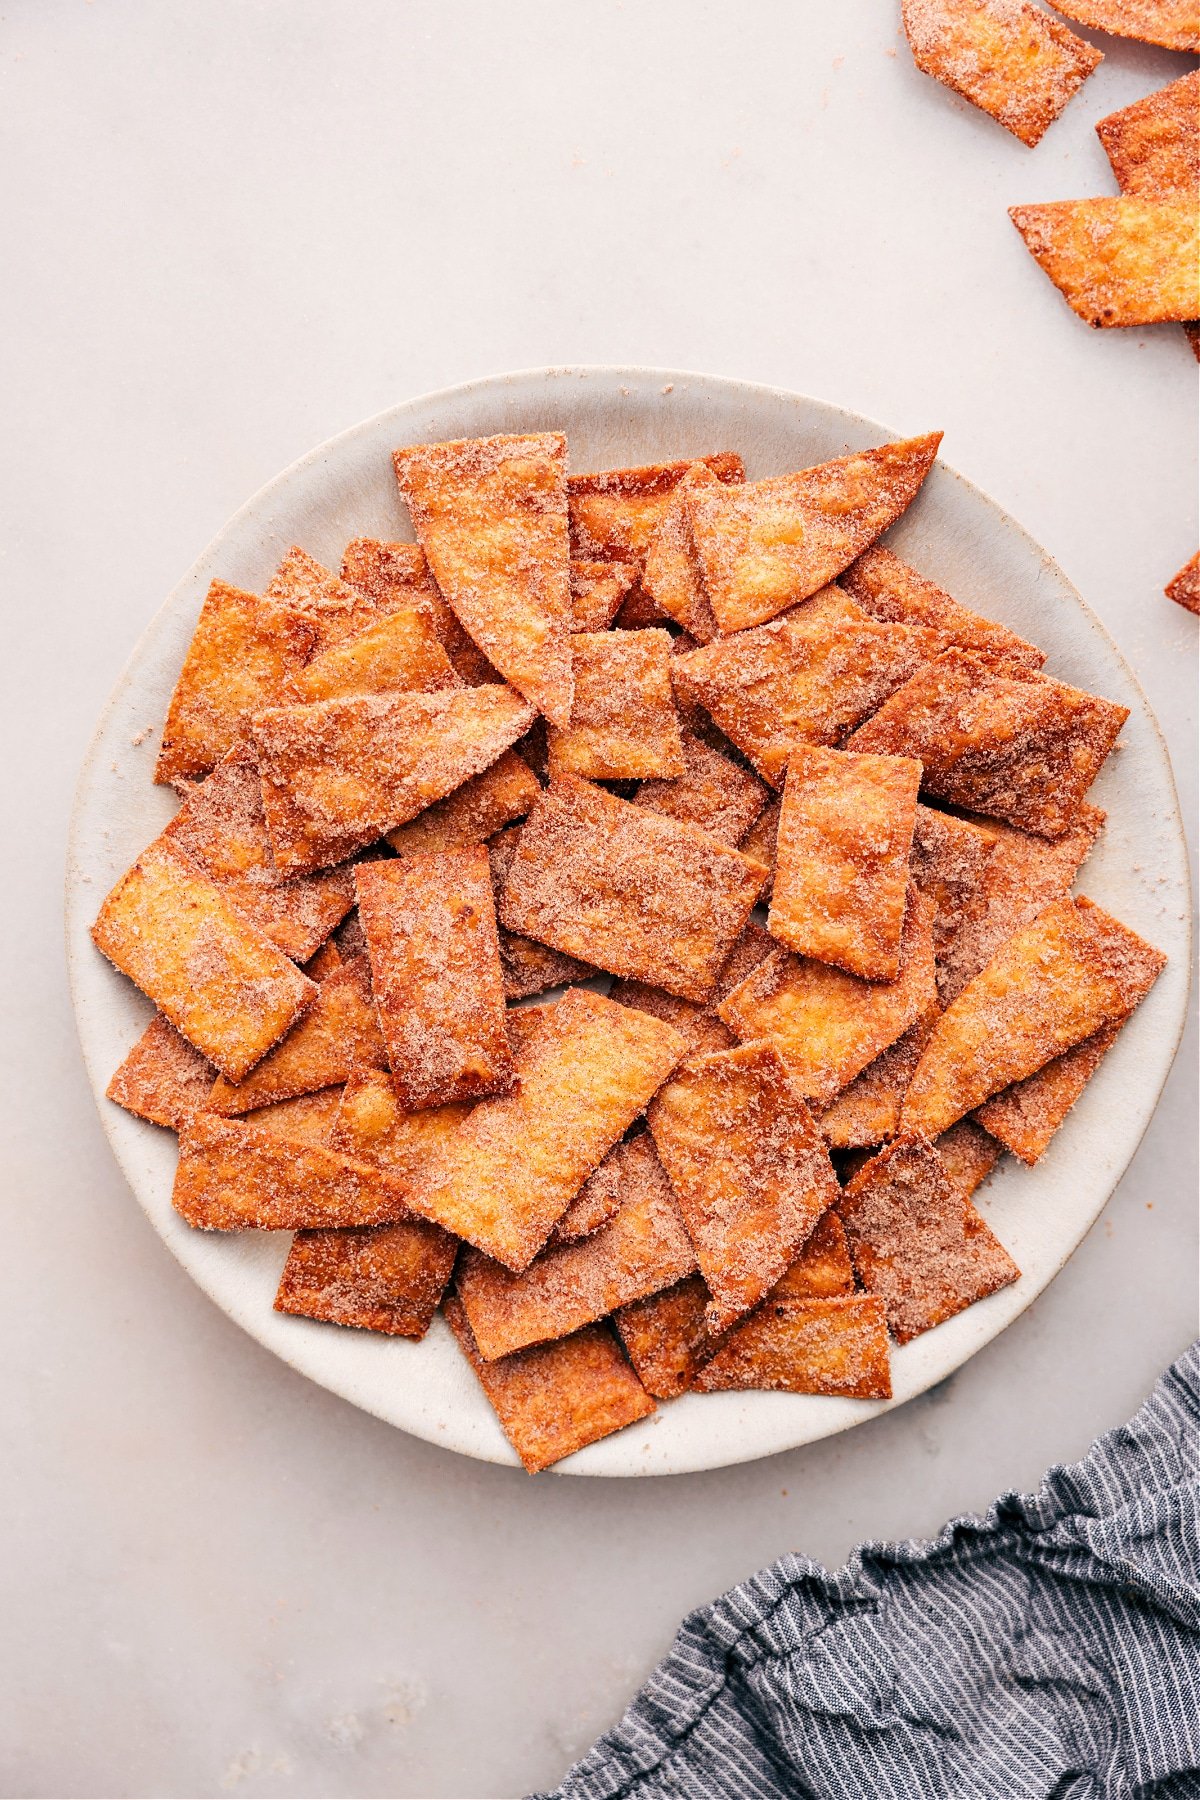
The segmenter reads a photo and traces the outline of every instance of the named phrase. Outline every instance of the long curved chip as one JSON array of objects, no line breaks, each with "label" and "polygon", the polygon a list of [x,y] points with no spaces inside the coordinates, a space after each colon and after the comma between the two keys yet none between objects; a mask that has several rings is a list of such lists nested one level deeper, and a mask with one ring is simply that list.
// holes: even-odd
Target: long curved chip
[{"label": "long curved chip", "polygon": [[1028,249],[1077,315],[1092,327],[1105,328],[1193,320],[1200,312],[1200,212],[1193,198],[1149,199],[1105,196],[1013,207],[1008,210]]},{"label": "long curved chip", "polygon": [[903,0],[902,19],[917,67],[960,94],[989,115],[1027,145],[1034,146],[1102,58],[1102,53],[1048,14],[1022,0]]}]

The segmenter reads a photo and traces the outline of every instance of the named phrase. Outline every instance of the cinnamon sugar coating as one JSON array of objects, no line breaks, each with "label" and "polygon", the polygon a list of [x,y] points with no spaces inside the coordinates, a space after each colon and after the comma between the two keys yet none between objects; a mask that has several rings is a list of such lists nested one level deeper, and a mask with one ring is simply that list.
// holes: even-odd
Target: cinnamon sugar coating
[{"label": "cinnamon sugar coating", "polygon": [[285,606],[291,615],[305,623],[310,633],[309,657],[318,657],[343,640],[357,635],[378,619],[383,609],[376,596],[342,580],[300,547],[294,545],[285,555],[264,591],[266,599]]},{"label": "cinnamon sugar coating", "polygon": [[661,612],[674,620],[699,643],[709,642],[718,632],[718,625],[710,605],[693,538],[690,511],[690,497],[694,492],[722,486],[718,476],[703,463],[694,464],[678,483],[649,539],[642,577],[643,588]]},{"label": "cinnamon sugar coating", "polygon": [[1173,82],[1097,122],[1096,130],[1122,193],[1158,197],[1180,189],[1194,194],[1200,187],[1200,71],[1193,70]]},{"label": "cinnamon sugar coating", "polygon": [[567,728],[548,727],[548,765],[551,780],[567,774],[598,781],[682,776],[684,761],[671,681],[671,639],[664,630],[575,633],[571,643],[574,696]]},{"label": "cinnamon sugar coating", "polygon": [[411,822],[388,834],[387,841],[399,857],[455,850],[485,843],[501,829],[527,814],[542,786],[517,750],[505,750],[496,762],[417,815]]},{"label": "cinnamon sugar coating", "polygon": [[624,1142],[616,1145],[586,1180],[556,1224],[547,1242],[547,1248],[578,1242],[590,1237],[614,1217],[622,1204],[622,1185],[621,1178]]},{"label": "cinnamon sugar coating", "polygon": [[1200,21],[1194,0],[1053,0],[1056,10],[1081,24],[1101,31],[1178,51],[1200,52]]},{"label": "cinnamon sugar coating", "polygon": [[331,646],[287,681],[286,696],[290,702],[303,703],[361,694],[434,691],[465,686],[453,667],[437,635],[430,610],[421,605],[393,610]]},{"label": "cinnamon sugar coating", "polygon": [[191,1115],[205,1109],[215,1073],[212,1064],[181,1035],[163,1014],[157,1013],[113,1075],[106,1090],[106,1097],[143,1120],[181,1132]]},{"label": "cinnamon sugar coating", "polygon": [[343,964],[322,982],[314,1002],[288,1033],[238,1084],[219,1076],[207,1100],[207,1111],[230,1117],[344,1083],[357,1066],[378,1066],[386,1056],[377,1018],[365,956]]},{"label": "cinnamon sugar coating", "polygon": [[191,1227],[207,1230],[300,1229],[359,1226],[400,1221],[408,1216],[403,1187],[380,1168],[237,1121],[197,1114],[182,1133],[172,1204]]},{"label": "cinnamon sugar coating", "polygon": [[333,1127],[341,1104],[343,1089],[339,1084],[321,1090],[270,1103],[243,1115],[242,1123],[308,1144],[329,1148]]},{"label": "cinnamon sugar coating", "polygon": [[893,1137],[898,1129],[903,1098],[940,1010],[935,1002],[894,1042],[854,1077],[818,1115],[818,1124],[825,1141],[834,1149],[845,1150],[879,1145]]},{"label": "cinnamon sugar coating", "polygon": [[816,1299],[768,1298],[724,1338],[712,1356],[699,1369],[691,1386],[698,1392],[764,1390],[866,1399],[891,1398],[890,1360],[885,1302],[871,1294]]},{"label": "cinnamon sugar coating", "polygon": [[420,1220],[365,1229],[297,1231],[284,1267],[274,1305],[276,1311],[418,1340],[425,1335],[449,1282],[457,1252],[457,1242],[441,1229]]},{"label": "cinnamon sugar coating", "polygon": [[1175,575],[1165,590],[1166,595],[1177,603],[1193,613],[1200,614],[1200,551]]},{"label": "cinnamon sugar coating", "polygon": [[[504,996],[510,1002],[544,993],[550,988],[590,979],[599,973],[588,963],[500,926],[498,936]],[[520,827],[500,832],[488,842],[488,853],[495,901],[498,908],[511,863],[520,840]]]},{"label": "cinnamon sugar coating", "polygon": [[1106,1026],[1061,1055],[1050,1060],[1030,1077],[998,1092],[975,1111],[974,1118],[994,1140],[1030,1166],[1040,1159],[1119,1033],[1123,1019]]},{"label": "cinnamon sugar coating", "polygon": [[[935,909],[933,930],[935,955],[940,965],[952,956],[959,934],[969,920],[980,918],[988,904],[987,865],[1001,833],[919,804],[916,809],[910,868],[912,882],[931,901]],[[1041,841],[1026,839],[1027,844]]]},{"label": "cinnamon sugar coating", "polygon": [[572,615],[572,631],[594,633],[608,630],[637,579],[637,568],[632,564],[612,561],[584,560],[572,558],[569,565],[569,579]]},{"label": "cinnamon sugar coating", "polygon": [[346,545],[341,568],[342,578],[369,593],[388,611],[397,606],[424,605],[432,616],[437,636],[459,676],[470,686],[503,682],[503,677],[495,670],[465,630],[439,590],[419,545],[359,538]]},{"label": "cinnamon sugar coating", "polygon": [[740,847],[767,802],[769,791],[757,777],[686,729],[681,733],[683,770],[677,778],[644,780],[633,798],[633,804],[697,827],[731,847]]},{"label": "cinnamon sugar coating", "polygon": [[1035,146],[1091,72],[1103,60],[1101,52],[1050,15],[1024,0],[904,0],[902,11],[904,26],[917,67],[979,107],[1028,146]]},{"label": "cinnamon sugar coating", "polygon": [[768,1300],[829,1298],[853,1294],[855,1290],[854,1276],[845,1229],[837,1212],[832,1208],[821,1216],[798,1256],[770,1292]]},{"label": "cinnamon sugar coating", "polygon": [[1200,300],[1195,273],[1200,259],[1200,216],[1194,198],[1174,195],[1161,200],[1130,196],[1094,198],[1009,207],[1009,215],[1036,260],[1077,315],[1092,327],[1105,328],[1194,319]]},{"label": "cinnamon sugar coating", "polygon": [[998,665],[1036,670],[1045,662],[1045,653],[1008,628],[965,607],[930,580],[919,574],[885,546],[876,544],[859,556],[839,579],[839,584],[865,611],[880,622],[911,626],[932,634],[927,643],[932,657],[951,647],[982,655]]},{"label": "cinnamon sugar coating", "polygon": [[[568,477],[568,502],[572,553],[575,557],[628,562],[641,574],[652,535],[669,506],[672,493],[696,463],[690,459],[669,463],[608,470]],[[734,453],[718,453],[697,459],[724,484],[740,483],[745,477],[741,458]]]},{"label": "cinnamon sugar coating", "polygon": [[696,1375],[720,1342],[722,1334],[711,1332],[708,1322],[709,1292],[700,1275],[692,1275],[661,1292],[619,1308],[613,1319],[626,1351],[646,1391],[658,1399],[673,1399],[693,1385]]}]

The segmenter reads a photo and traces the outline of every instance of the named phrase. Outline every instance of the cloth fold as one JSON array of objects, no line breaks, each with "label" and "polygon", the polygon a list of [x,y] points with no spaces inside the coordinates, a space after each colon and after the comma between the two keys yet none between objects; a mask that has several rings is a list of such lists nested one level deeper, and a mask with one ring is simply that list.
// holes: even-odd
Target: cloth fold
[{"label": "cloth fold", "polygon": [[671,1651],[619,1723],[571,1770],[551,1800],[684,1800],[1085,1800],[1200,1800],[1200,1342],[1168,1369],[1130,1423],[1100,1438],[1081,1462],[1049,1471],[1036,1495],[1006,1494],[982,1517],[956,1518],[933,1540],[861,1545],[845,1568],[832,1574],[807,1558],[791,1554],[684,1620]]}]

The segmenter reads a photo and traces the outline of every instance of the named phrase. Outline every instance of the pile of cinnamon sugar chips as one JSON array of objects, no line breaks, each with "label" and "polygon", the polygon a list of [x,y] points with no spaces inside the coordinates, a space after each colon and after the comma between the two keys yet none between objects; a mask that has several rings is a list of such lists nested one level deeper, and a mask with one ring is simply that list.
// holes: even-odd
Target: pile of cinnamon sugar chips
[{"label": "pile of cinnamon sugar chips", "polygon": [[107,1090],[117,1104],[180,1135],[174,1207],[197,1230],[294,1232],[274,1305],[309,1320],[420,1339],[440,1308],[524,1465],[537,1471],[689,1390],[765,1389],[881,1400],[891,1394],[890,1351],[1019,1278],[1019,1270],[970,1197],[1005,1151],[1035,1164],[1164,959],[1071,884],[1104,822],[1086,795],[1126,719],[1125,709],[1045,673],[1037,647],[956,601],[877,542],[921,489],[939,447],[935,433],[750,483],[736,454],[569,477],[566,438],[551,432],[398,449],[393,462],[418,542],[352,541],[337,574],[292,548],[261,595],[213,582],[169,705],[156,777],[180,791],[181,809],[103,902],[94,942],[158,1009]]}]

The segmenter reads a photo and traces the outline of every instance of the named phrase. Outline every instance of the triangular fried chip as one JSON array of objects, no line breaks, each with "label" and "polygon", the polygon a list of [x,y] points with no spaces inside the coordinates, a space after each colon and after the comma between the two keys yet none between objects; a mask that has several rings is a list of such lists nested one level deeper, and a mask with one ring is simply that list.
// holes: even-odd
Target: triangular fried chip
[{"label": "triangular fried chip", "polygon": [[367,624],[363,630],[343,638],[288,680],[286,700],[300,703],[363,694],[438,690],[463,686],[438,638],[429,609],[419,605],[399,608]]},{"label": "triangular fried chip", "polygon": [[634,806],[577,778],[566,777],[538,799],[523,829],[506,881],[499,916],[504,926],[616,974],[650,983],[691,1000],[707,1000],[723,963],[750,915],[763,877],[762,868],[702,832]]},{"label": "triangular fried chip", "polygon": [[1150,199],[1105,196],[1012,207],[1008,212],[1031,253],[1076,314],[1095,328],[1193,320],[1200,311],[1200,212],[1193,198]]},{"label": "triangular fried chip", "polygon": [[1195,614],[1200,614],[1200,551],[1175,575],[1165,590],[1166,595],[1180,605]]},{"label": "triangular fried chip", "polygon": [[634,805],[697,827],[731,847],[740,846],[768,800],[768,790],[758,778],[686,729],[681,734],[684,769],[679,778],[643,780],[632,800]]},{"label": "triangular fried chip", "polygon": [[1002,1153],[1001,1145],[970,1119],[962,1119],[934,1141],[934,1146],[952,1184],[963,1199],[970,1199],[991,1172]]},{"label": "triangular fried chip", "polygon": [[1118,1021],[1103,1028],[1062,1055],[1052,1059],[1031,1076],[999,1092],[977,1109],[974,1117],[989,1135],[1029,1166],[1040,1159],[1103,1058],[1116,1039],[1123,1021]]},{"label": "triangular fried chip", "polygon": [[339,861],[410,819],[497,760],[532,723],[532,708],[505,687],[486,686],[438,693],[367,696],[270,709],[254,715],[253,725],[267,821],[277,868],[305,874]]},{"label": "triangular fried chip", "polygon": [[826,590],[775,623],[731,636],[673,658],[672,674],[682,696],[700,704],[768,782],[781,789],[789,753],[796,743],[836,743],[924,665],[934,645],[929,633],[877,622],[837,587]]},{"label": "triangular fried chip", "polygon": [[1096,129],[1122,193],[1158,198],[1177,189],[1194,193],[1200,185],[1200,71],[1195,70],[1097,122]]},{"label": "triangular fried chip", "polygon": [[818,1124],[824,1138],[832,1149],[845,1150],[879,1145],[893,1137],[898,1129],[903,1098],[940,1010],[933,1003],[914,1025],[871,1062],[837,1094],[829,1106],[819,1113]]},{"label": "triangular fried chip", "polygon": [[237,1121],[197,1114],[182,1133],[172,1203],[188,1224],[198,1229],[232,1231],[248,1229],[289,1230],[360,1226],[394,1222],[408,1217],[403,1185],[377,1167]]},{"label": "triangular fried chip", "polygon": [[935,635],[928,643],[931,656],[953,646],[977,653],[997,663],[1036,670],[1045,662],[1045,653],[1004,626],[965,607],[931,581],[917,573],[885,546],[873,545],[846,570],[838,583],[877,621],[919,627]]},{"label": "triangular fried chip", "polygon": [[790,754],[777,840],[776,863],[768,932],[797,954],[833,964],[867,981],[893,981],[897,978],[921,765],[910,758],[866,755],[802,744]]},{"label": "triangular fried chip", "polygon": [[[498,934],[500,958],[505,999],[513,1001],[543,993],[553,987],[583,981],[600,973],[590,964],[500,926]],[[487,844],[495,902],[498,909],[508,873],[520,839],[520,828],[498,832]]]},{"label": "triangular fried chip", "polygon": [[382,609],[376,596],[342,580],[300,547],[293,546],[285,555],[264,591],[265,597],[287,607],[292,614],[306,623],[312,634],[312,654],[320,656],[342,640],[357,635],[378,619]]},{"label": "triangular fried chip", "polygon": [[296,1233],[282,1274],[274,1305],[276,1311],[418,1340],[424,1336],[441,1301],[454,1266],[458,1243],[448,1234],[422,1220],[365,1229],[302,1231]]},{"label": "triangular fried chip", "polygon": [[869,1294],[819,1299],[767,1298],[744,1322],[732,1330],[698,1372],[691,1386],[697,1392],[764,1390],[865,1399],[888,1399],[892,1394],[886,1309],[882,1300]]},{"label": "triangular fried chip", "polygon": [[708,488],[720,488],[723,484],[708,466],[698,462],[681,478],[648,542],[641,586],[661,612],[675,620],[699,643],[709,642],[718,632],[718,625],[709,602],[693,538],[689,503],[692,493]]},{"label": "triangular fried chip", "polygon": [[384,1046],[372,998],[369,971],[363,958],[342,965],[322,982],[315,1001],[292,1029],[237,1085],[220,1076],[208,1098],[207,1111],[230,1117],[345,1082],[357,1066],[378,1066],[384,1059]]},{"label": "triangular fried chip", "polygon": [[548,768],[552,780],[566,773],[596,781],[678,776],[684,772],[684,761],[671,681],[671,638],[665,630],[576,633],[571,640],[574,696],[567,728],[548,727]]},{"label": "triangular fried chip", "polygon": [[838,1187],[828,1153],[810,1113],[789,1082],[782,1061],[768,1042],[688,1060],[655,1096],[647,1118],[712,1298],[708,1316],[711,1329],[724,1329],[767,1294],[791,1264],[822,1213],[837,1199]]},{"label": "triangular fried chip", "polygon": [[844,1227],[837,1212],[832,1208],[821,1216],[798,1256],[771,1291],[768,1299],[817,1299],[851,1295],[855,1290],[854,1274]]},{"label": "triangular fried chip", "polygon": [[141,1119],[181,1132],[191,1115],[205,1109],[215,1072],[211,1063],[183,1037],[162,1014],[158,1012],[113,1075],[106,1090],[106,1097]]},{"label": "triangular fried chip", "polygon": [[504,827],[527,814],[542,786],[516,750],[506,750],[492,765],[425,810],[407,824],[388,834],[388,842],[396,854],[403,857],[465,848],[484,843]]},{"label": "triangular fried chip", "polygon": [[1019,1278],[1020,1270],[968,1199],[962,1197],[929,1139],[918,1137],[901,1140],[873,1156],[843,1190],[839,1204],[857,1273],[867,1290],[883,1299],[892,1334],[901,1345]]},{"label": "triangular fried chip", "polygon": [[933,433],[849,455],[793,474],[728,488],[693,489],[688,499],[693,539],[712,610],[720,630],[728,633],[764,623],[825,587],[898,518],[912,501],[934,462],[942,434]]},{"label": "triangular fried chip", "polygon": [[640,576],[651,537],[670,503],[670,496],[698,460],[724,484],[740,483],[744,478],[743,460],[735,453],[719,453],[693,459],[571,476],[567,481],[572,554],[578,558],[630,562]]},{"label": "triangular fried chip", "polygon": [[783,803],[779,798],[772,798],[738,845],[741,853],[767,866],[771,873],[760,894],[760,901],[767,903],[772,896],[776,863],[778,827]]},{"label": "triangular fried chip", "polygon": [[[970,918],[979,917],[987,904],[985,888],[986,868],[1000,833],[921,805],[917,805],[910,866],[911,880],[934,905],[934,951],[939,963],[950,955],[959,933]],[[1047,846],[1047,854],[1054,855],[1054,846]]]},{"label": "triangular fried chip", "polygon": [[321,1090],[272,1103],[245,1114],[242,1120],[245,1124],[307,1144],[329,1147],[331,1135],[341,1104],[343,1087],[336,1085]]},{"label": "triangular fried chip", "polygon": [[502,682],[502,678],[470,638],[437,587],[422,550],[415,544],[358,538],[346,545],[341,571],[343,579],[367,591],[387,610],[423,603],[430,610],[439,640],[458,674],[471,686]]},{"label": "triangular fried chip", "polygon": [[852,751],[913,756],[923,764],[922,790],[970,810],[991,815],[1050,839],[1062,835],[1077,819],[1084,794],[1098,773],[1128,715],[1129,709],[1045,676],[997,670],[979,656],[949,650],[912,677],[847,742]]},{"label": "triangular fried chip", "polygon": [[1107,1024],[1125,1016],[1148,992],[1167,959],[1117,920],[1089,901],[1064,899],[1053,902],[1003,947],[940,1016],[908,1088],[902,1112],[901,1131],[934,1137],[1002,1089],[1024,1079]]},{"label": "triangular fried chip", "polygon": [[1052,0],[1055,10],[1083,25],[1097,30],[1178,51],[1200,52],[1200,17],[1194,0]]},{"label": "triangular fried chip", "polygon": [[444,1304],[445,1315],[526,1471],[535,1474],[591,1443],[647,1416],[656,1409],[606,1325],[591,1325],[571,1337],[536,1346],[489,1364],[480,1356],[460,1301],[453,1294]]},{"label": "triangular fried chip", "polygon": [[604,632],[611,626],[627,595],[637,579],[636,566],[627,563],[572,559],[569,565],[569,574],[572,614],[572,631],[577,632]]},{"label": "triangular fried chip", "polygon": [[556,432],[422,445],[396,450],[392,461],[418,537],[442,594],[488,660],[535,708],[563,728],[570,719],[572,689],[569,637],[572,621],[569,587],[565,438]]},{"label": "triangular fried chip", "polygon": [[1102,53],[1055,19],[1023,0],[903,0],[903,23],[917,67],[979,107],[1027,145],[1034,146],[1102,58]]}]

